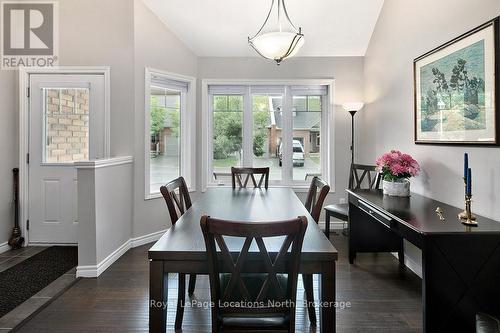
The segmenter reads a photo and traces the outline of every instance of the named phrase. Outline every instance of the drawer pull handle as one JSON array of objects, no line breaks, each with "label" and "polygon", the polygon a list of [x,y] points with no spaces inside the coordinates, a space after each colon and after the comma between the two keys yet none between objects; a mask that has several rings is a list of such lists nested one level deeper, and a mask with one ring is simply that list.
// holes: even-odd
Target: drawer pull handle
[{"label": "drawer pull handle", "polygon": [[384,214],[376,210],[368,204],[362,201],[359,201],[359,208],[366,213],[382,224],[384,226],[388,228],[392,228],[394,225],[392,219]]},{"label": "drawer pull handle", "polygon": [[435,212],[436,212],[437,215],[442,222],[443,220],[444,222],[445,218],[443,214],[443,210],[439,207],[437,207]]}]

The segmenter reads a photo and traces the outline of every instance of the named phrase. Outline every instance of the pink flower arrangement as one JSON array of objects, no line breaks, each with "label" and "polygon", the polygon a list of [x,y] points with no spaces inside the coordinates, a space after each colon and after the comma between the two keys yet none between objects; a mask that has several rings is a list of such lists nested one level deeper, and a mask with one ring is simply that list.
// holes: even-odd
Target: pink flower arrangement
[{"label": "pink flower arrangement", "polygon": [[382,175],[384,180],[391,181],[396,181],[416,176],[420,171],[420,167],[417,161],[413,159],[411,155],[402,153],[399,151],[393,150],[389,152],[384,154],[376,160],[377,169]]}]

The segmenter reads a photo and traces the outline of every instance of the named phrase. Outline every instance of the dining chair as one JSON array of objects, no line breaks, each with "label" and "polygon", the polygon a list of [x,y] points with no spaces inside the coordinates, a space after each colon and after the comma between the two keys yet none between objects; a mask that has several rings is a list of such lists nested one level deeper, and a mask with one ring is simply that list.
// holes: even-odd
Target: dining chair
[{"label": "dining chair", "polygon": [[319,219],[322,209],[324,201],[331,187],[323,180],[316,176],[312,180],[309,189],[305,205],[306,208],[309,212],[316,223],[318,223]]},{"label": "dining chair", "polygon": [[[232,182],[232,186],[235,190],[237,182],[240,188],[246,188],[249,180],[251,179],[254,186],[254,188],[261,188],[264,182],[264,188],[268,190],[269,171],[270,171],[269,167],[259,168],[234,167],[233,167],[231,169]],[[260,178],[258,184],[255,178],[255,175],[260,175]],[[243,181],[243,176],[245,178]]]},{"label": "dining chair", "polygon": [[[305,206],[316,223],[318,223],[322,209],[324,201],[331,187],[323,180],[316,176],[312,179],[306,201]],[[313,282],[313,276],[309,274],[303,274],[302,276],[307,302],[307,306],[309,318],[311,325],[315,326],[317,321],[314,307]]]},{"label": "dining chair", "polygon": [[[170,215],[172,225],[175,225],[177,221],[192,205],[188,189],[185,181],[183,177],[180,177],[160,187],[160,191],[164,198]],[[175,328],[177,329],[181,328],[182,324],[185,300],[185,294],[186,274],[180,273],[178,277],[178,297],[175,324]],[[194,292],[196,281],[196,274],[190,274],[189,279],[188,292],[191,296]]]},{"label": "dining chair", "polygon": [[[205,241],[208,262],[212,308],[211,306],[212,332],[240,331],[295,332],[296,292],[302,245],[308,219],[303,216],[290,220],[270,222],[243,222],[220,220],[203,215],[200,222]],[[265,238],[284,236],[284,240],[277,254],[269,254],[265,244]],[[259,253],[250,255],[249,250],[253,242]],[[242,250],[238,252],[228,250],[234,246]],[[262,272],[261,268],[265,268],[265,273],[256,273]]]},{"label": "dining chair", "polygon": [[[350,171],[349,181],[348,185],[349,189],[379,189],[380,185],[380,177],[379,173],[376,169],[376,166],[370,165],[352,164]],[[330,230],[330,218],[333,217],[340,219],[346,223],[348,220],[348,210],[349,206],[348,203],[342,203],[340,204],[333,204],[325,207],[325,224],[326,226],[325,231],[327,238]],[[347,236],[347,229],[344,228],[343,234]]]}]

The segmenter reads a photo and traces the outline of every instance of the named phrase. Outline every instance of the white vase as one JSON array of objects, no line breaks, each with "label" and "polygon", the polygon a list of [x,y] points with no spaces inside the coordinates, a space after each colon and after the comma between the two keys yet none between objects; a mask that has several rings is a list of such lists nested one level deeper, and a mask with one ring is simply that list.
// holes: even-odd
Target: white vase
[{"label": "white vase", "polygon": [[400,197],[409,197],[410,195],[410,182],[406,179],[401,179],[403,180],[393,181],[389,181],[383,180],[383,193],[386,195]]}]

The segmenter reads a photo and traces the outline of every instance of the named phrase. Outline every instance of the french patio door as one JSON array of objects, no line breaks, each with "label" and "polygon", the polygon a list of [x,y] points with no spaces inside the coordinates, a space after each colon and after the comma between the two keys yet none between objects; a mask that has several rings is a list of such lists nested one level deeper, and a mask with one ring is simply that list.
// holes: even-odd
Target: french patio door
[{"label": "french patio door", "polygon": [[105,122],[105,86],[104,75],[70,74],[31,74],[29,82],[29,189],[29,243],[72,244],[77,242],[77,180],[74,162],[100,158],[105,156],[104,126]]}]

